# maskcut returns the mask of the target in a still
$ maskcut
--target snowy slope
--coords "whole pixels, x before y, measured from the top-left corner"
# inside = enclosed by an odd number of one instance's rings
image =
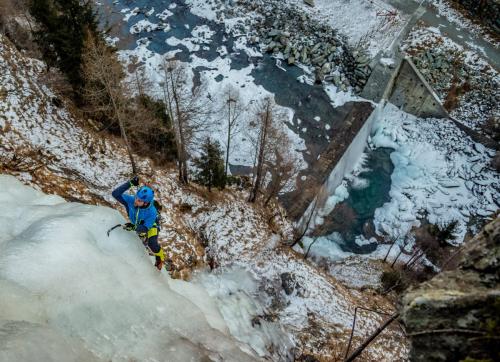
[[[128,174],[130,170],[124,150],[103,138],[98,140],[90,136],[89,132],[81,127],[82,123],[63,107],[56,107],[53,100],[56,95],[50,89],[36,79],[43,75],[45,67],[42,62],[21,56],[9,42],[0,35],[0,82],[1,86],[0,107],[0,159],[4,165],[15,164],[15,157],[23,158],[23,163],[28,170],[40,166],[67,177],[76,178],[95,191],[102,190],[107,186],[109,178],[118,178],[123,174]],[[37,168],[38,173],[43,173],[44,169]],[[25,177],[31,179],[37,174]],[[108,155],[114,155],[113,160]]]

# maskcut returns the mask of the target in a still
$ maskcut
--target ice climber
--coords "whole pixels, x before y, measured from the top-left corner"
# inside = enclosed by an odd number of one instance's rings
[[[119,202],[125,206],[130,222],[124,225],[124,228],[129,231],[135,231],[156,258],[155,266],[161,271],[165,259],[164,250],[159,246],[158,239],[159,224],[157,220],[158,212],[154,204],[154,192],[149,186],[141,186],[136,192],[135,197],[126,193],[132,186],[139,186],[139,177],[135,175],[132,179],[121,185],[112,192],[112,196]]]

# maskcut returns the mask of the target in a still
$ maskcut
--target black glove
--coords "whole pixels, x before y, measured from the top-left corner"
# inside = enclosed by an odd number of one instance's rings
[[[129,180],[131,181],[129,181],[131,186],[138,186],[139,184],[139,178],[137,175],[135,176],[134,177]]]
[[[131,231],[135,230],[135,225],[131,223],[127,223],[123,225],[123,229],[125,229],[127,231]]]

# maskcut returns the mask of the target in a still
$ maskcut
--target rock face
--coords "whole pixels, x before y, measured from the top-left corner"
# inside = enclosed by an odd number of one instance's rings
[[[455,270],[444,272],[405,295],[402,317],[406,327],[406,332],[411,338],[410,361],[500,361],[500,344],[498,340],[500,333],[500,216],[494,221],[486,226],[484,230],[464,247],[459,267]]]

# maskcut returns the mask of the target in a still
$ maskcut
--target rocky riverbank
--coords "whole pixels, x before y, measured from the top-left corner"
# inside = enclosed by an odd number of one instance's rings
[[[240,0],[235,7],[226,8],[226,17],[243,16],[250,20],[245,22],[246,27],[241,26],[238,30],[244,30],[248,39],[248,45],[257,46],[262,50],[283,59],[290,65],[299,65],[306,66],[314,76],[315,83],[329,82],[334,84],[339,90],[346,91],[350,88],[356,93],[360,93],[371,73],[370,58],[362,49],[351,48],[347,43],[346,39],[329,26],[314,19],[293,5],[287,5],[280,1],[246,0]],[[250,12],[254,16],[248,16]]]
[[[444,36],[434,29],[430,28],[420,28],[413,32],[403,46],[404,50],[411,56],[413,61],[422,74],[432,87],[443,102],[446,109],[456,118],[469,127],[487,134],[491,133],[493,125],[498,119],[498,105],[500,101],[500,78],[498,72],[481,57],[479,53],[465,49]],[[489,134],[494,139],[497,136]]]

